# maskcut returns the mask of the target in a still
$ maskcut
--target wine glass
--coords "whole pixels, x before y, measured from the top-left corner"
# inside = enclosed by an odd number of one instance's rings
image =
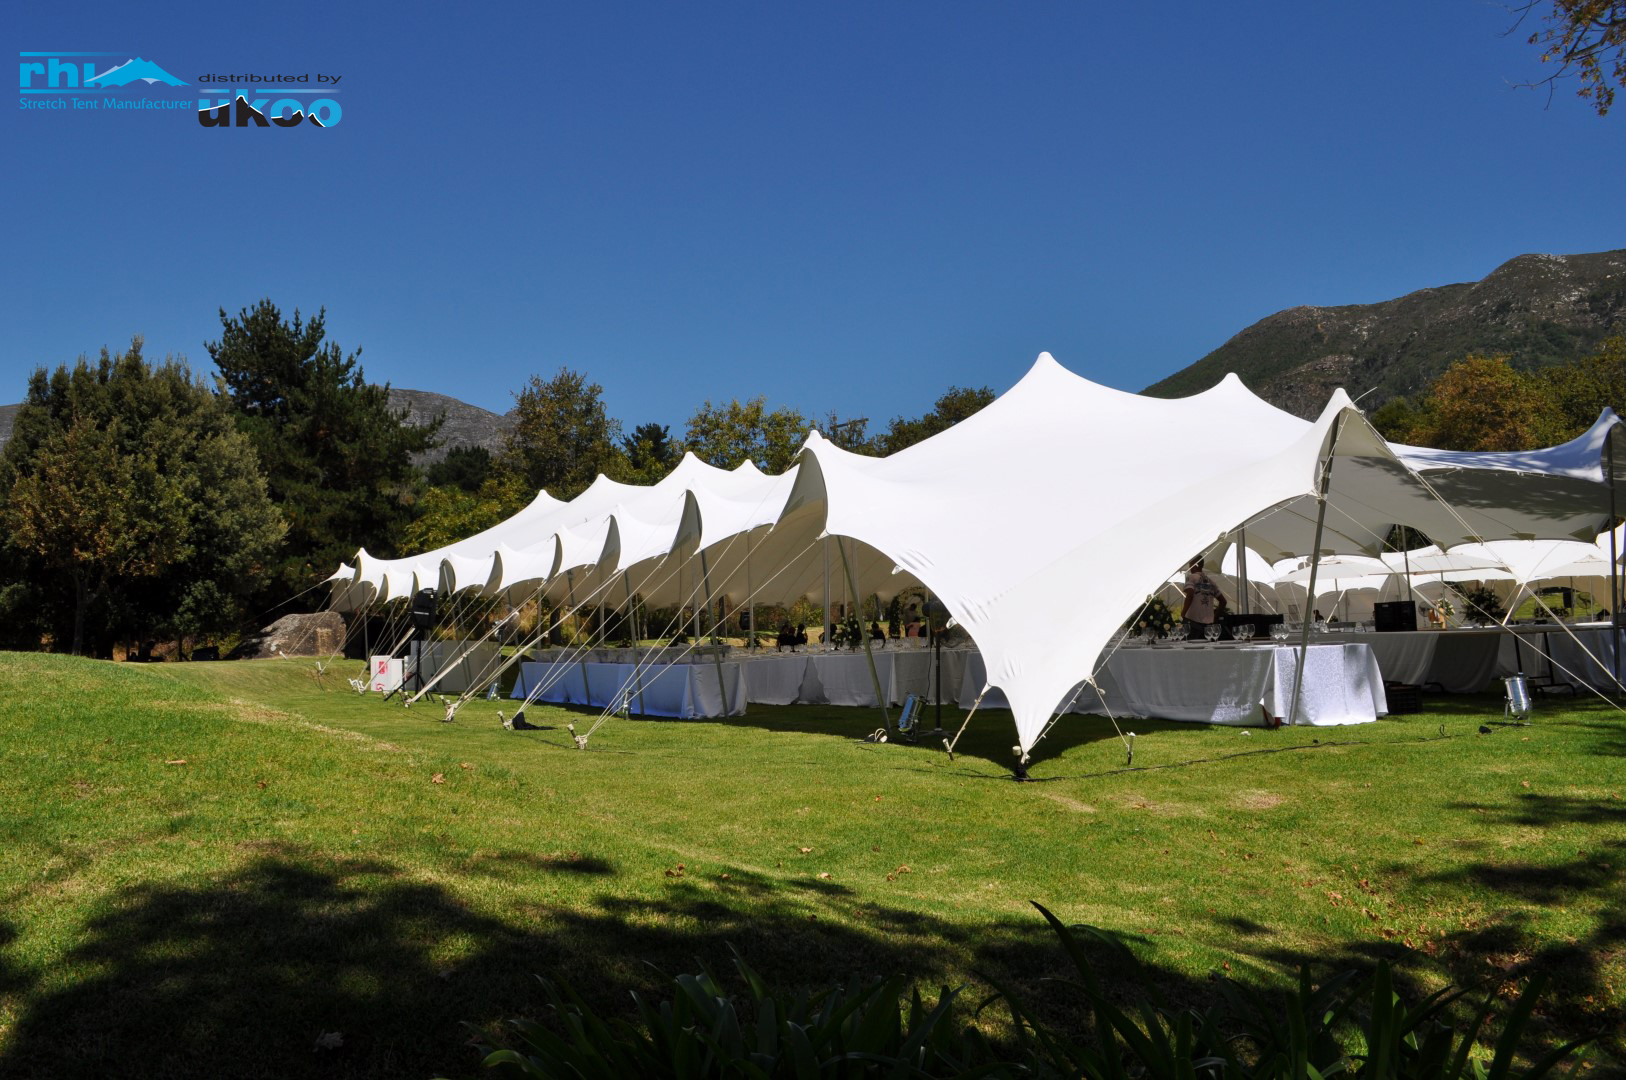
[[[1205,625],[1203,633],[1205,640],[1212,643],[1218,641],[1222,632],[1221,624],[1213,623]]]
[[[1186,639],[1188,632],[1186,627],[1183,623],[1177,623],[1170,628],[1167,634],[1169,640],[1174,643],[1182,642]]]
[[[1270,629],[1270,635],[1272,639],[1278,642],[1286,641],[1289,635],[1289,630],[1285,623],[1274,623]]]
[[[1252,623],[1241,623],[1233,628],[1233,635],[1244,642],[1250,641],[1253,637],[1256,629]]]

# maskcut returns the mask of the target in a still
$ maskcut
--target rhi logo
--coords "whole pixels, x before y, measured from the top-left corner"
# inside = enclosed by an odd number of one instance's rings
[[[151,91],[191,85],[152,61],[125,53],[83,52],[19,52],[19,90],[23,109],[59,111],[157,109],[188,109],[186,98],[148,94],[137,96],[115,93],[124,88]],[[230,75],[208,74],[195,77],[199,84],[228,84],[209,91],[223,96],[197,100],[197,120],[202,127],[290,128],[308,125],[326,129],[339,123],[343,112],[335,97],[340,75]],[[250,95],[267,91],[267,83],[282,95],[274,100]],[[298,87],[315,82],[323,88],[306,90]],[[237,89],[233,84],[248,84],[249,89]]]
[[[182,86],[188,83],[171,75],[155,63],[136,56],[119,64],[110,64],[101,74],[96,73],[97,62],[74,63],[62,61],[60,57],[36,53],[20,53],[24,59],[19,64],[20,89],[34,92],[83,88],[101,88],[122,87],[139,80],[151,85],[161,82],[171,86]],[[45,87],[36,87],[33,80],[37,75],[45,79]],[[66,53],[71,56],[118,54]],[[84,71],[81,85],[80,68]]]

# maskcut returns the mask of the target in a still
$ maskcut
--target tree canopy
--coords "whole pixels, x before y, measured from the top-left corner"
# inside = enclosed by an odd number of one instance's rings
[[[919,418],[894,417],[886,431],[876,436],[874,443],[876,451],[883,455],[891,454],[922,441],[951,427],[972,415],[993,401],[996,395],[990,387],[967,388],[951,385],[935,402],[932,409]]]
[[[1393,398],[1372,414],[1372,424],[1391,441],[1451,450],[1482,451],[1521,451],[1554,445],[1576,437],[1592,426],[1605,405],[1626,416],[1626,335],[1606,339],[1592,355],[1576,363],[1530,371],[1518,371],[1507,356],[1470,355],[1450,366],[1415,403],[1405,398]]]
[[[44,634],[80,653],[89,645],[102,654],[120,637],[165,637],[222,632],[234,626],[265,562],[284,532],[283,520],[269,497],[252,444],[237,428],[224,402],[194,378],[183,361],[145,362],[139,337],[116,358],[104,349],[98,362],[35,372],[0,463],[0,512],[15,581],[5,594],[13,629],[38,641]],[[95,614],[98,629],[87,633],[87,618]]]
[[[628,483],[653,484],[665,476],[682,459],[683,447],[671,438],[668,426],[650,422],[636,426],[631,434],[621,439],[621,451],[625,460],[620,474],[614,478]]]
[[[205,344],[219,371],[221,383],[263,464],[268,490],[289,521],[284,552],[265,575],[259,597],[268,606],[304,593],[362,546],[379,555],[391,555],[401,529],[412,516],[413,455],[431,449],[439,423],[415,427],[388,405],[388,385],[369,386],[358,362],[360,350],[348,354],[325,336],[325,308],[306,322],[297,309],[289,322],[271,300],[264,299],[233,317],[220,309],[221,339]]]
[[[806,436],[808,422],[800,412],[786,407],[768,410],[765,397],[759,396],[743,403],[736,399],[719,406],[708,399],[689,419],[685,436],[685,447],[702,460],[718,468],[733,469],[750,460],[769,474],[781,473],[790,467]]]
[[[1536,84],[1550,86],[1572,76],[1581,82],[1576,94],[1591,103],[1600,116],[1607,114],[1613,104],[1617,87],[1626,86],[1626,0],[1528,0],[1514,7],[1519,26],[1539,12],[1539,25],[1526,39],[1539,49],[1542,63],[1552,65],[1551,73]]]
[[[516,395],[516,423],[509,432],[498,464],[515,475],[533,492],[541,489],[560,499],[569,499],[587,488],[599,473],[615,472],[620,423],[607,415],[600,384],[589,382],[583,374],[563,367],[549,380],[533,375],[524,389]]]

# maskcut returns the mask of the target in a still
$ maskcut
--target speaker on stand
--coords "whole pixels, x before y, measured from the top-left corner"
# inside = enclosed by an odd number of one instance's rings
[[[412,598],[410,615],[413,634],[409,647],[413,652],[412,678],[415,690],[421,690],[424,682],[422,671],[425,644],[434,626],[436,617],[436,592],[432,589],[427,588],[419,590]]]

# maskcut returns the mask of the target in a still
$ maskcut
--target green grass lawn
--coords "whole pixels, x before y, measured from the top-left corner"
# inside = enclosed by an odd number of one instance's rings
[[[433,706],[405,710],[348,692],[341,673],[318,682],[308,661],[135,665],[6,653],[0,668],[0,1076],[463,1076],[479,1072],[466,1027],[539,1010],[533,974],[564,980],[613,1009],[669,972],[727,968],[730,945],[770,980],[816,986],[851,974],[904,972],[931,985],[1007,978],[1065,1013],[1065,997],[1039,980],[1069,970],[1030,902],[1125,935],[1171,994],[1202,1001],[1215,974],[1279,985],[1306,960],[1322,971],[1392,957],[1414,994],[1454,982],[1490,989],[1540,967],[1557,978],[1538,1019],[1544,1038],[1605,1029],[1614,1039],[1588,1075],[1620,1068],[1618,1032],[1626,1023],[1626,715],[1598,700],[1542,699],[1534,726],[1478,728],[1502,715],[1496,698],[1430,698],[1430,712],[1346,729],[1236,730],[1140,721],[1133,769],[1108,720],[1069,717],[1039,746],[1027,785],[1010,782],[1010,715],[979,712],[952,763],[938,747],[861,743],[879,717],[867,709],[753,708],[749,717],[707,722],[611,721],[578,753],[562,725],[592,717],[544,707],[527,712],[542,732],[502,731],[494,703],[472,702],[448,725]]]

